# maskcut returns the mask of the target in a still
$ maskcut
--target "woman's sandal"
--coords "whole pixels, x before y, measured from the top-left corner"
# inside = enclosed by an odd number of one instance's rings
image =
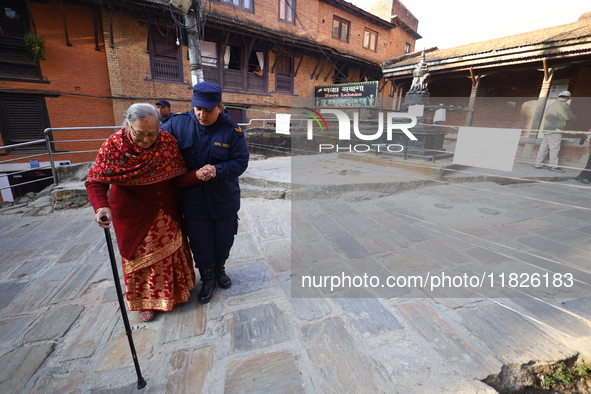
[[[154,317],[154,312],[150,310],[142,310],[144,311],[140,311],[140,316],[143,322],[147,322],[152,320]]]

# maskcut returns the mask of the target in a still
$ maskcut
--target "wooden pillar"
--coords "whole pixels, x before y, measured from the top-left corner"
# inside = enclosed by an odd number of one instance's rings
[[[474,106],[480,81],[483,75],[475,75],[472,69],[470,69],[470,75],[472,83],[471,92],[468,107],[469,111],[470,110],[467,114],[464,126],[471,127],[474,116]]]
[[[390,81],[392,85],[391,88],[392,95],[391,93],[392,101],[392,107],[391,109],[395,111],[398,99],[398,85],[394,79],[391,79]]]
[[[535,138],[540,127],[545,109],[548,95],[551,85],[555,69],[547,67],[546,61],[544,58],[543,62],[544,70],[544,76],[538,100],[530,128],[530,137]],[[534,130],[536,131],[534,134]]]
[[[395,103],[396,103],[396,107],[394,108],[393,109],[397,111],[400,111],[402,106],[402,98],[403,88],[402,84],[401,84],[397,86],[397,90],[396,95],[397,99]]]

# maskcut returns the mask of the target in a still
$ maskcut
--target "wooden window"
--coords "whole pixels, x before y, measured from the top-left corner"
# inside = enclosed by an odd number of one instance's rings
[[[206,41],[200,41],[199,45],[202,57],[202,62],[204,79],[205,81],[220,84],[219,77],[218,54],[218,47],[216,42]]]
[[[225,107],[229,114],[233,122],[238,123],[243,123],[245,122],[245,118],[246,108],[240,107],[231,107],[225,106]]]
[[[373,51],[377,51],[377,43],[378,33],[374,31],[367,29],[365,29],[364,36],[363,47],[369,49]]]
[[[279,0],[279,20],[291,24],[295,24],[295,20],[294,16],[296,11],[295,4],[296,4],[295,0]]]
[[[254,12],[253,6],[254,0],[219,0],[224,4],[226,4],[235,8],[251,12]]]
[[[405,53],[410,53],[411,49],[411,44],[407,43],[405,45]]]
[[[2,0],[0,3],[0,79],[5,80],[24,81],[42,83],[43,80],[39,63],[34,60],[24,41],[24,35],[30,31],[30,21],[26,2],[21,0]]]
[[[350,22],[334,15],[333,20],[333,37],[345,42],[348,42],[350,26]]]
[[[152,79],[157,80],[166,81],[183,82],[182,54],[180,45],[176,46],[176,29],[173,27],[166,27],[150,24],[149,31],[149,44]]]
[[[279,93],[286,93],[293,94],[293,65],[292,58],[287,56],[282,55],[278,55],[276,64],[275,73],[276,74],[275,78],[276,84],[275,91]]]
[[[11,95],[0,95],[0,123],[2,139],[6,145],[16,144],[30,141],[39,140],[44,138],[44,130],[50,126],[46,106],[45,99],[43,96],[10,94]],[[20,148],[16,148],[20,151],[33,151],[45,148],[45,143],[41,143],[39,147],[35,146],[27,146]]]
[[[218,44],[222,49],[223,53],[220,53],[218,64],[220,65],[214,70],[219,70],[219,74],[214,74],[213,67],[211,72],[206,75],[220,76],[221,83],[220,84],[225,90],[237,92],[258,93],[267,93],[268,89],[268,81],[266,73],[266,52],[255,48],[251,48],[250,43],[245,44],[238,42],[226,44]],[[216,82],[212,79],[205,79],[211,82]],[[204,66],[204,70],[210,68]]]

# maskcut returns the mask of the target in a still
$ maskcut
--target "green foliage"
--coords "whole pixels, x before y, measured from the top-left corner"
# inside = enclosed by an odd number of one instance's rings
[[[591,375],[591,365],[579,365],[576,370],[575,373],[575,374],[581,378]]]
[[[548,374],[543,381],[542,386],[542,388],[548,389],[553,387],[557,385],[558,382],[554,374]]]
[[[544,389],[551,389],[559,385],[564,385],[571,388],[573,384],[591,375],[591,365],[580,364],[576,367],[568,367],[564,362],[560,362],[552,372],[545,373],[545,375],[541,374],[530,379],[531,382],[534,387],[540,387]]]
[[[572,371],[566,366],[564,362],[562,362],[558,364],[558,369],[555,374],[556,378],[558,381],[563,383],[568,384],[572,383],[573,381]]]
[[[29,34],[25,34],[24,39],[27,46],[31,52],[35,61],[40,61],[45,60],[45,41],[40,37],[36,35]]]

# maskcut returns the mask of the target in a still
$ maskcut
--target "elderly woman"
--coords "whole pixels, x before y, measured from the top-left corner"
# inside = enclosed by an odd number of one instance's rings
[[[127,303],[130,310],[139,311],[143,321],[150,321],[154,316],[154,311],[170,311],[177,304],[189,301],[189,292],[195,285],[196,278],[190,252],[182,226],[182,217],[177,206],[177,186],[185,187],[199,183],[196,172],[188,173],[176,141],[168,132],[160,130],[159,115],[155,106],[147,103],[138,103],[130,106],[122,129],[112,135],[104,142],[90,171],[85,185],[95,213],[94,219],[101,228],[108,228],[113,223],[121,256],[126,290]],[[107,221],[101,220],[106,215]]]

